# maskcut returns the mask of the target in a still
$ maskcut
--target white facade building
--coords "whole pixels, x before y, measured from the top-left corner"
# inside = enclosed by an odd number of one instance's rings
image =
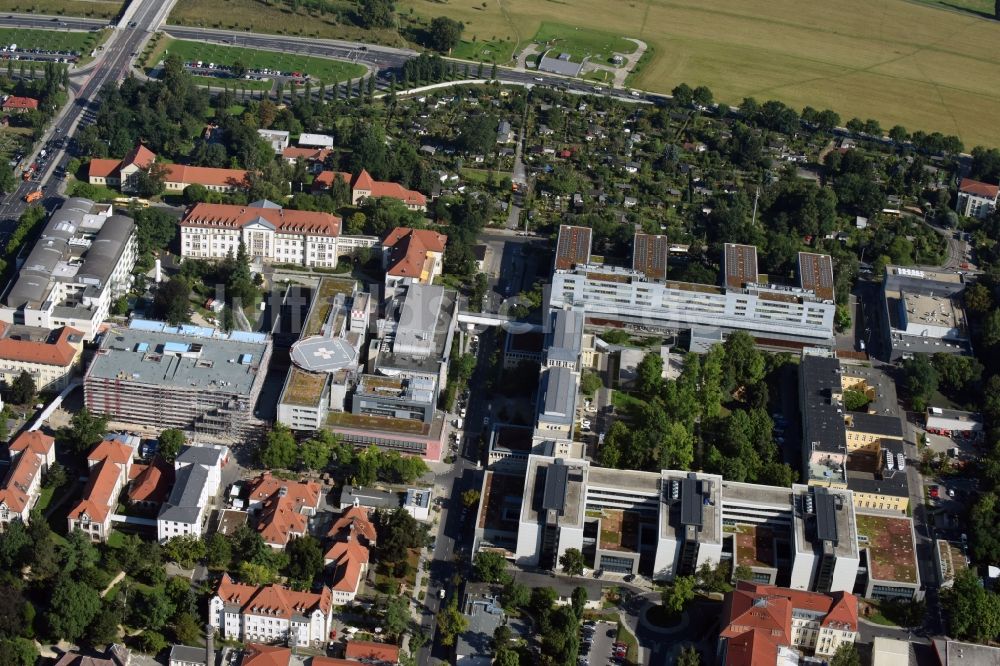
[[[175,457],[175,483],[168,499],[161,508],[157,520],[157,539],[162,542],[176,536],[189,535],[199,536],[203,534],[206,526],[208,505],[219,492],[222,467],[228,459],[228,448],[221,446],[187,446]]]
[[[71,198],[55,211],[0,304],[0,321],[52,330],[62,327],[71,327],[81,332],[85,340],[92,340],[108,316],[112,304],[132,286],[132,273],[137,257],[137,244],[134,220],[114,213],[111,206],[80,198]]]
[[[982,219],[986,218],[996,210],[1000,191],[1000,187],[966,178],[963,178],[960,183],[956,205],[956,210],[960,215]]]
[[[378,244],[377,237],[359,236],[341,236],[341,218],[328,213],[282,209],[279,205],[265,200],[252,203],[247,206],[199,203],[190,209],[181,222],[181,257],[202,259],[222,259],[229,255],[235,256],[242,241],[251,258],[258,258],[267,263],[286,263],[310,267],[331,268],[336,266],[341,257],[348,256],[363,247],[372,247]]]
[[[215,593],[209,601],[209,624],[221,633],[224,639],[231,640],[276,643],[280,642],[295,647],[316,647],[327,642],[332,626],[332,602],[329,588],[325,587],[318,593],[300,592],[276,585],[258,587],[234,582],[228,575],[224,574]]]

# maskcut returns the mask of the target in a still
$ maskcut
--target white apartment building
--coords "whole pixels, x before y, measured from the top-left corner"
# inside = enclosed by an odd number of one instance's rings
[[[332,626],[332,601],[330,589],[324,586],[319,593],[301,592],[277,585],[255,586],[238,583],[224,574],[215,593],[209,601],[209,624],[221,633],[224,639],[246,642],[283,643],[293,647],[316,647],[327,642]]]
[[[176,536],[187,535],[201,536],[205,530],[209,504],[219,491],[221,480],[221,469],[228,459],[229,453],[228,448],[221,446],[187,446],[174,458],[175,482],[168,499],[161,507],[157,520],[158,541],[162,542]]]
[[[552,278],[550,305],[554,308],[583,308],[588,316],[662,328],[689,328],[693,326],[751,330],[756,335],[815,341],[832,340],[835,311],[832,263],[829,256],[806,253],[799,253],[800,286],[781,285],[762,281],[757,271],[756,247],[726,243],[723,265],[725,278],[723,286],[686,283],[650,278],[647,274],[631,268],[592,264],[572,264],[568,261],[558,262]]]
[[[111,206],[80,198],[70,198],[54,212],[8,290],[0,300],[0,321],[51,330],[63,327],[71,327],[81,332],[85,340],[92,340],[106,319],[113,303],[131,287],[133,270],[137,257],[137,244],[133,219],[114,214]]]
[[[328,213],[285,209],[270,201],[260,200],[246,206],[200,203],[192,207],[181,221],[181,256],[186,258],[209,259],[222,259],[229,255],[235,256],[242,241],[250,257],[269,263],[285,263],[311,267],[334,268],[342,257],[349,256],[362,247],[372,247],[378,245],[378,238],[365,236],[341,236],[341,218]]]
[[[963,178],[960,183],[956,205],[956,210],[960,215],[982,219],[986,218],[996,210],[1000,191],[1000,187],[967,178]]]

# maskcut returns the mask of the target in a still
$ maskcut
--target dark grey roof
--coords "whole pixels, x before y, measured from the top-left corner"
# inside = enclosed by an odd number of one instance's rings
[[[219,465],[224,457],[225,451],[219,448],[207,446],[186,446],[182,450],[176,457],[175,462],[182,465],[191,464],[199,464],[209,466]]]
[[[551,58],[546,55],[541,58],[538,65],[538,70],[569,76],[578,76],[582,68],[582,64],[573,62],[568,60],[562,60],[558,58]]]
[[[696,474],[691,472],[681,482],[681,525],[701,527],[703,523],[703,496],[701,484],[706,482],[697,480]]]
[[[168,499],[159,512],[158,519],[186,523],[191,523],[197,520],[200,513],[199,503],[202,491],[208,480],[208,470],[202,464],[191,464],[180,468],[175,473],[175,482]]]
[[[357,500],[358,505],[371,508],[395,508],[400,506],[400,496],[396,493],[375,489],[345,485],[342,490],[341,498],[340,502],[342,506],[352,504]]]
[[[172,664],[175,660],[185,662],[206,665],[206,652],[205,648],[192,647],[184,645],[173,645],[171,649],[169,659]]]
[[[832,400],[833,394],[840,394],[842,390],[839,359],[815,356],[805,356],[800,365],[800,377],[802,397],[800,408],[803,414],[803,440],[804,446],[823,451],[844,453],[846,430],[843,418],[843,411],[841,406]]]
[[[836,543],[838,538],[836,520],[836,510],[835,497],[822,487],[815,488],[815,506],[817,525],[817,536],[820,540],[829,541]]]
[[[852,412],[851,417],[853,421],[853,425],[849,429],[862,432],[875,434],[885,437],[902,437],[903,433],[901,421],[897,416],[890,416],[878,414],[860,413]]]
[[[88,251],[81,267],[77,274],[78,278],[87,278],[94,281],[99,285],[105,284],[109,279],[126,247],[135,227],[134,221],[130,218],[120,215],[113,215],[105,221]]]
[[[547,342],[547,359],[575,363],[581,352],[585,318],[582,312],[575,310],[557,310],[551,314],[551,328]]]
[[[576,393],[576,382],[571,370],[565,367],[554,367],[546,370],[543,375],[542,390],[544,394],[539,419],[548,422],[564,424],[571,424],[574,416]]]
[[[554,463],[547,468],[542,501],[542,509],[549,510],[554,510],[560,513],[564,510],[566,495],[569,469],[561,459],[557,459]]]

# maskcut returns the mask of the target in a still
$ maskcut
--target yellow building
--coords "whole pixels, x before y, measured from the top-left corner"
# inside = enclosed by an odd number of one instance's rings
[[[81,359],[83,344],[83,333],[77,329],[64,327],[48,333],[47,338],[35,339],[30,332],[23,332],[9,325],[0,324],[0,381],[5,382],[8,386],[24,372],[28,373],[34,381],[37,390],[59,391],[68,384]]]

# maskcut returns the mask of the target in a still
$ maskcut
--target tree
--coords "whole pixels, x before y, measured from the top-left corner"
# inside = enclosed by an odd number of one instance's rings
[[[376,527],[378,535],[377,550],[379,557],[383,563],[392,564],[398,563],[404,560],[409,549],[423,546],[426,538],[426,529],[412,516],[400,507],[392,511],[383,510],[376,514]]]
[[[675,578],[672,584],[665,589],[662,595],[662,601],[665,608],[673,615],[679,615],[690,601],[694,599],[697,582],[693,576],[680,576]]]
[[[290,579],[299,583],[300,587],[307,589],[311,586],[312,582],[322,569],[324,564],[323,553],[319,542],[313,537],[308,535],[291,540],[286,549],[289,557],[289,564],[285,571]]]
[[[865,393],[861,391],[852,389],[848,389],[843,392],[843,401],[845,409],[849,411],[865,411],[870,401]]]
[[[46,618],[51,635],[75,643],[83,634],[101,608],[101,602],[97,592],[87,584],[75,580],[68,575],[62,575],[53,588]]]
[[[14,191],[17,187],[17,180],[14,175],[12,168],[5,166],[0,166],[0,193],[4,194],[8,194]]]
[[[9,394],[11,402],[21,405],[27,405],[32,403],[35,397],[37,391],[35,382],[32,375],[23,369],[11,384]]]
[[[953,586],[949,589],[942,592],[942,603],[948,619],[949,634],[960,640],[972,640],[976,642],[985,642],[994,640],[1000,632],[1000,596],[983,588],[974,569],[963,569],[955,575]]]
[[[395,4],[393,0],[361,0],[358,12],[358,16],[361,26],[368,29],[389,28],[393,26],[395,22]]]
[[[326,430],[320,430],[301,444],[299,452],[302,466],[308,470],[319,471],[325,470],[329,463],[333,448],[337,443],[336,435]]]
[[[238,568],[238,578],[244,583],[256,586],[268,585],[274,582],[277,578],[277,571],[270,567],[264,564],[259,564],[245,561],[240,564]]]
[[[184,645],[192,645],[197,644],[202,635],[202,629],[196,616],[189,612],[178,613],[172,624],[172,629],[176,643]]]
[[[571,602],[574,613],[579,620],[582,620],[586,604],[588,601],[588,595],[587,590],[583,587],[578,586],[572,591]]]
[[[916,411],[922,412],[926,409],[928,400],[938,388],[939,378],[938,373],[925,354],[917,354],[911,359],[904,360],[902,364],[903,380],[903,386],[909,395],[912,408]]]
[[[678,657],[677,666],[701,666],[702,662],[701,655],[693,645],[686,645],[680,652]]]
[[[497,122],[495,118],[487,114],[468,115],[460,124],[458,130],[458,147],[467,152],[477,154],[487,153],[495,143],[496,138]]]
[[[437,624],[441,645],[448,647],[454,645],[456,637],[468,629],[468,621],[465,615],[458,610],[457,597],[452,596],[447,606],[438,612],[437,619]]]
[[[8,585],[3,585],[0,589],[0,638],[6,638],[23,635],[30,630],[30,626],[26,626],[25,617],[25,610],[27,602],[19,590]]]
[[[742,330],[731,333],[723,345],[724,355],[723,363],[724,377],[723,384],[729,390],[733,390],[738,387],[752,385],[763,379],[765,368],[765,360],[763,355],[757,348],[753,337],[747,332]]]
[[[511,579],[510,575],[507,571],[507,563],[504,557],[497,552],[481,550],[476,556],[473,562],[473,571],[477,580],[488,583],[498,583],[504,585]]]
[[[470,508],[479,504],[481,494],[479,490],[474,488],[470,488],[463,492],[461,496],[463,506]]]
[[[15,638],[0,640],[0,663],[10,666],[34,666],[39,656],[39,653],[33,641],[28,640],[24,638],[16,637]]]
[[[740,564],[733,570],[733,576],[736,581],[750,581],[753,576],[752,570],[749,566]]]
[[[56,439],[64,446],[77,453],[84,453],[101,441],[107,430],[107,421],[106,417],[91,414],[85,406],[75,413],[71,419],[69,426],[63,426],[57,430]]]
[[[560,566],[567,575],[573,575],[578,576],[583,574],[585,563],[582,552],[576,548],[568,548],[559,559]]]
[[[504,585],[501,594],[501,602],[504,608],[509,611],[521,608],[526,607],[530,601],[531,597],[531,590],[525,585],[511,579],[507,584]]]
[[[184,568],[191,568],[206,556],[206,545],[202,539],[193,535],[182,535],[170,538],[163,547],[164,556],[170,561],[174,561]]]
[[[167,624],[174,612],[174,606],[167,598],[163,591],[157,588],[141,589],[135,591],[133,598],[129,600],[129,610],[127,620],[130,626],[143,628],[158,631]]]
[[[253,280],[250,268],[250,259],[245,245],[241,239],[238,247],[237,254],[226,279],[226,291],[227,303],[233,307],[250,304],[255,300],[258,292]]]
[[[588,396],[593,396],[598,389],[603,388],[603,382],[599,374],[590,370],[586,370],[582,373],[581,380],[581,391]]]
[[[164,320],[173,325],[178,325],[190,322],[190,299],[191,289],[190,285],[184,277],[177,275],[157,287],[154,295],[153,304],[154,314],[160,319]]]
[[[231,66],[231,71],[232,75],[236,78],[243,78],[246,73],[247,73],[248,69],[246,64],[240,60],[235,60]]]
[[[139,635],[137,639],[137,645],[140,651],[149,654],[156,654],[164,650],[168,644],[162,633],[151,630],[146,630]]]
[[[689,469],[694,459],[694,437],[683,422],[672,422],[667,425],[666,430],[659,433],[659,442],[654,451],[658,469]]]
[[[842,643],[837,650],[829,662],[831,666],[860,666],[860,658],[857,649],[853,643]]]
[[[450,53],[453,48],[460,42],[462,33],[464,29],[464,24],[448,17],[439,16],[432,20],[428,31],[428,39],[430,47],[442,53]]]
[[[216,569],[227,569],[232,558],[232,548],[229,540],[222,533],[215,532],[206,539],[206,563],[209,568]]]
[[[672,96],[675,104],[682,107],[690,107],[693,102],[693,90],[685,83],[681,83],[672,90]]]
[[[290,469],[295,466],[298,458],[298,448],[293,434],[290,429],[281,424],[276,424],[274,428],[266,435],[264,445],[259,454],[261,465],[268,469]]]
[[[398,595],[389,597],[386,602],[382,624],[389,633],[395,636],[400,636],[407,630],[411,617],[408,597]]]
[[[160,432],[158,453],[161,458],[169,463],[173,463],[174,459],[179,452],[182,446],[186,444],[186,437],[183,431],[171,428]]]
[[[86,631],[86,641],[94,646],[106,646],[119,641],[120,637],[121,611],[121,604],[116,600],[105,599],[102,608]]]
[[[648,400],[659,393],[662,385],[663,360],[659,353],[648,353],[643,358],[638,365],[636,372],[637,377],[636,382],[636,388],[639,393]]]
[[[705,86],[697,86],[692,92],[692,98],[695,104],[701,107],[710,107],[713,103],[713,95],[711,90]]]

